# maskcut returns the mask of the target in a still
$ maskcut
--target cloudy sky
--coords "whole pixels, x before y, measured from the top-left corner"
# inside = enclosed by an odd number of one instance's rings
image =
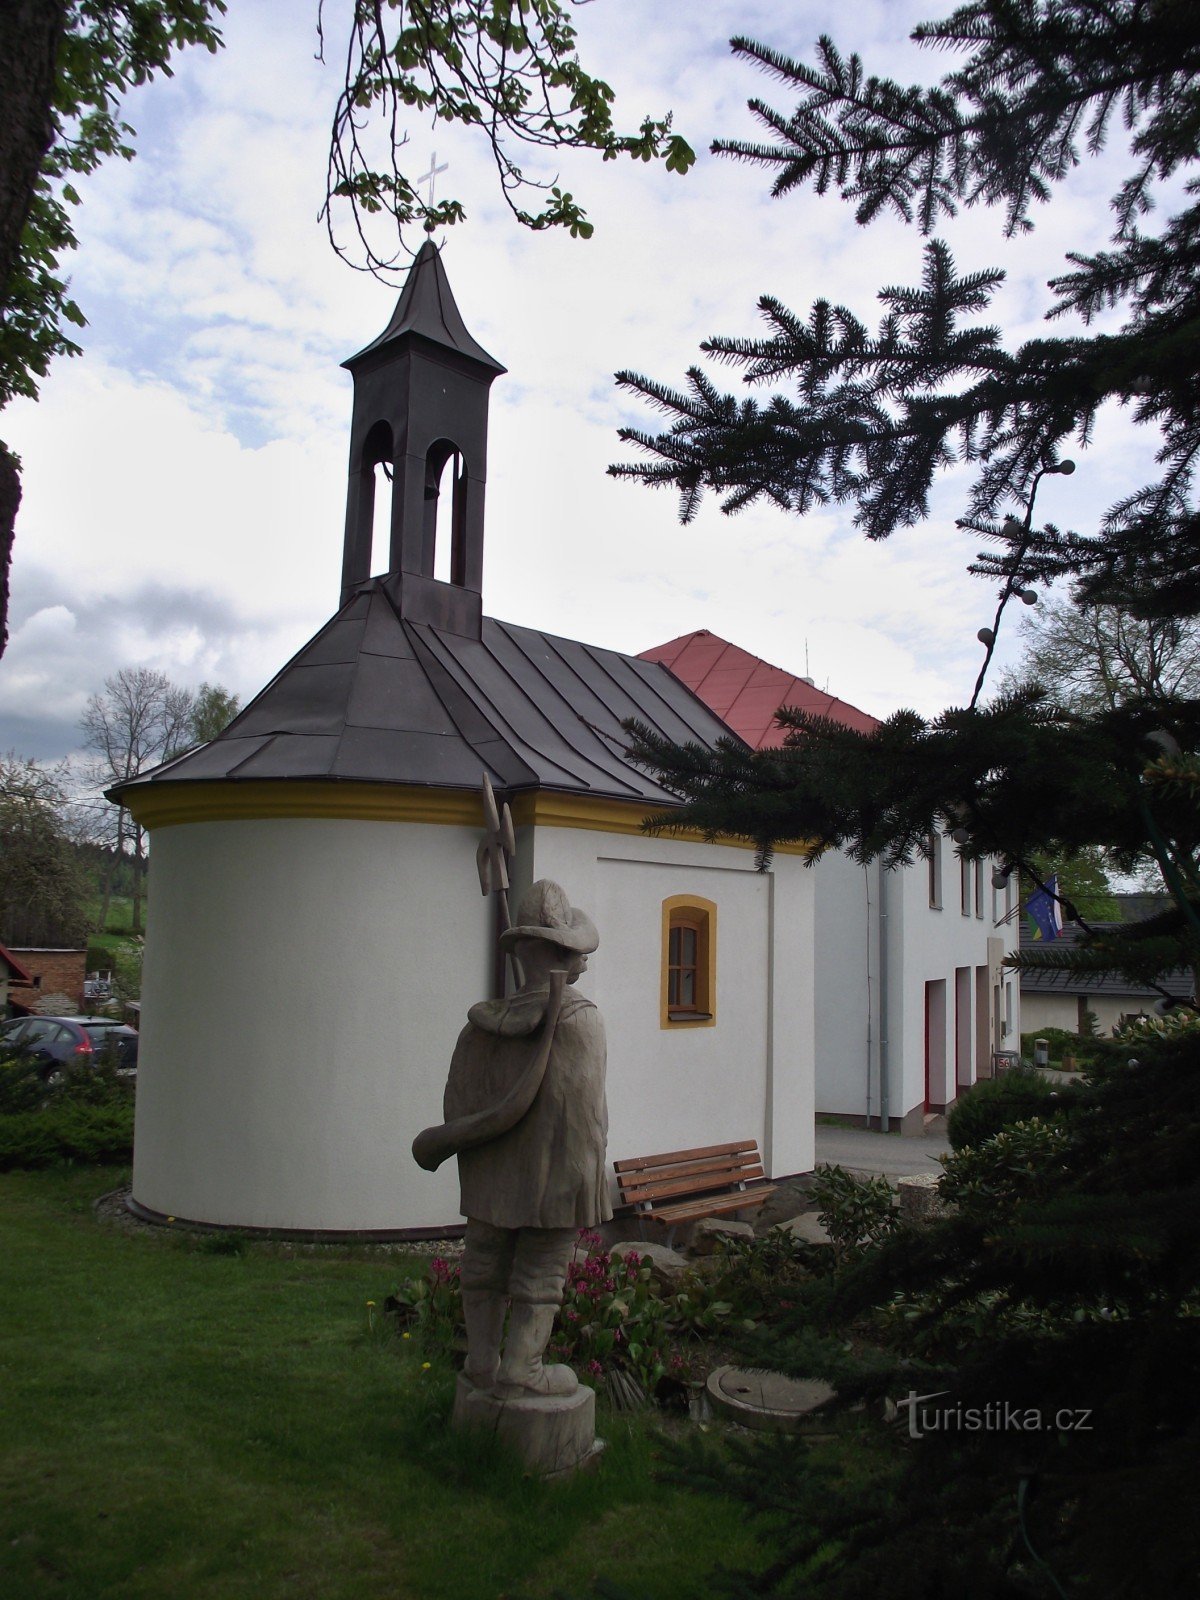
[[[700,158],[686,179],[649,165],[575,157],[527,169],[560,179],[585,205],[597,231],[587,243],[522,231],[502,205],[484,152],[452,129],[411,126],[414,172],[436,151],[470,220],[446,235],[444,261],[469,330],[510,370],[492,389],[485,594],[489,614],[632,652],[703,626],[879,715],[907,704],[925,712],[968,699],[982,652],[974,636],[995,610],[990,586],[964,574],[976,542],[955,530],[965,482],[948,475],[925,525],[869,546],[843,509],[796,519],[762,506],[726,519],[711,500],[693,525],[679,527],[674,496],[606,477],[620,425],[652,426],[652,414],[612,382],[623,366],[679,383],[705,335],[754,332],[757,297],[769,292],[802,312],[824,295],[875,321],[880,286],[919,278],[921,239],[892,219],[860,231],[836,196],[769,199],[767,173],[706,154],[711,138],[756,136],[747,98],[787,103],[763,75],[731,58],[728,37],[742,31],[806,58],[823,30],[879,71],[931,81],[947,62],[906,42],[911,24],[939,9],[893,0],[839,7],[824,0],[599,0],[579,11],[581,52],[590,70],[614,84],[621,127],[669,109]],[[188,685],[215,680],[248,700],[330,616],[338,602],[351,382],[338,364],[386,326],[397,292],[337,261],[318,222],[347,0],[326,0],[327,66],[316,59],[316,0],[233,0],[221,54],[180,57],[175,77],[138,92],[125,109],[137,132],[138,159],[105,167],[86,186],[72,290],[88,317],[83,358],[56,364],[37,403],[16,403],[4,418],[5,436],[24,458],[26,487],[14,557],[12,640],[0,664],[0,748],[51,759],[73,751],[86,699],[121,665],[149,665]],[[1034,333],[1065,250],[1102,242],[1114,169],[1086,164],[1019,245],[1002,241],[999,215],[973,211],[944,230],[961,270],[1003,265],[1010,275],[992,313],[1014,341]],[[1119,414],[1104,418],[1073,479],[1047,479],[1038,502],[1047,517],[1083,528],[1139,477],[1149,449]]]

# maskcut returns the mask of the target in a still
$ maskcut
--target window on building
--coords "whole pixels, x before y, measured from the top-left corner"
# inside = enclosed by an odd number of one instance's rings
[[[974,895],[975,915],[977,919],[984,919],[984,862],[978,858],[974,863]]]
[[[699,954],[702,932],[700,925],[680,920],[673,923],[669,931],[668,977],[668,1006],[674,1009],[696,1010],[699,987]]]
[[[959,856],[960,869],[960,908],[963,916],[971,916],[971,864],[965,857]]]
[[[928,856],[928,881],[929,903],[931,908],[942,909],[942,865],[941,861],[942,839],[936,831],[929,835],[927,840]]]
[[[716,905],[711,901],[693,896],[674,896],[663,902],[662,1026],[711,1025],[715,1020]]]

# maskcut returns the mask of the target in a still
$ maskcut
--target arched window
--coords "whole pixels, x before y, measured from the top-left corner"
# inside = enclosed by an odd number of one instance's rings
[[[716,1018],[716,904],[704,898],[690,895],[671,896],[662,903],[661,1027],[714,1025]]]
[[[392,570],[391,534],[392,516],[392,463],[394,454],[392,432],[387,422],[376,422],[367,436],[362,450],[360,512],[365,524],[371,528],[368,571],[363,576],[385,574]]]
[[[455,445],[444,439],[435,442],[427,452],[424,489],[425,515],[423,540],[429,576],[461,586],[465,580],[465,558],[464,535],[465,498],[463,491],[465,468],[462,456]]]

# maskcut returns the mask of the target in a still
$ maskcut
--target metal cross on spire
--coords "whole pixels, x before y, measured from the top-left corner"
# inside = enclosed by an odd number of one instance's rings
[[[417,179],[418,186],[427,182],[430,185],[426,204],[432,208],[434,202],[436,177],[448,170],[448,162],[438,165],[436,157],[436,150],[431,155],[430,170]]]

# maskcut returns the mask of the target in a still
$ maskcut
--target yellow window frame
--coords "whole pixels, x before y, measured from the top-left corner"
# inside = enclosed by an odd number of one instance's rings
[[[662,903],[660,978],[660,1028],[665,1029],[687,1029],[716,1026],[716,1009],[717,906],[712,900],[693,894],[681,894],[668,897]],[[694,926],[697,935],[695,1004],[690,1007],[669,1005],[670,941],[672,927]]]

